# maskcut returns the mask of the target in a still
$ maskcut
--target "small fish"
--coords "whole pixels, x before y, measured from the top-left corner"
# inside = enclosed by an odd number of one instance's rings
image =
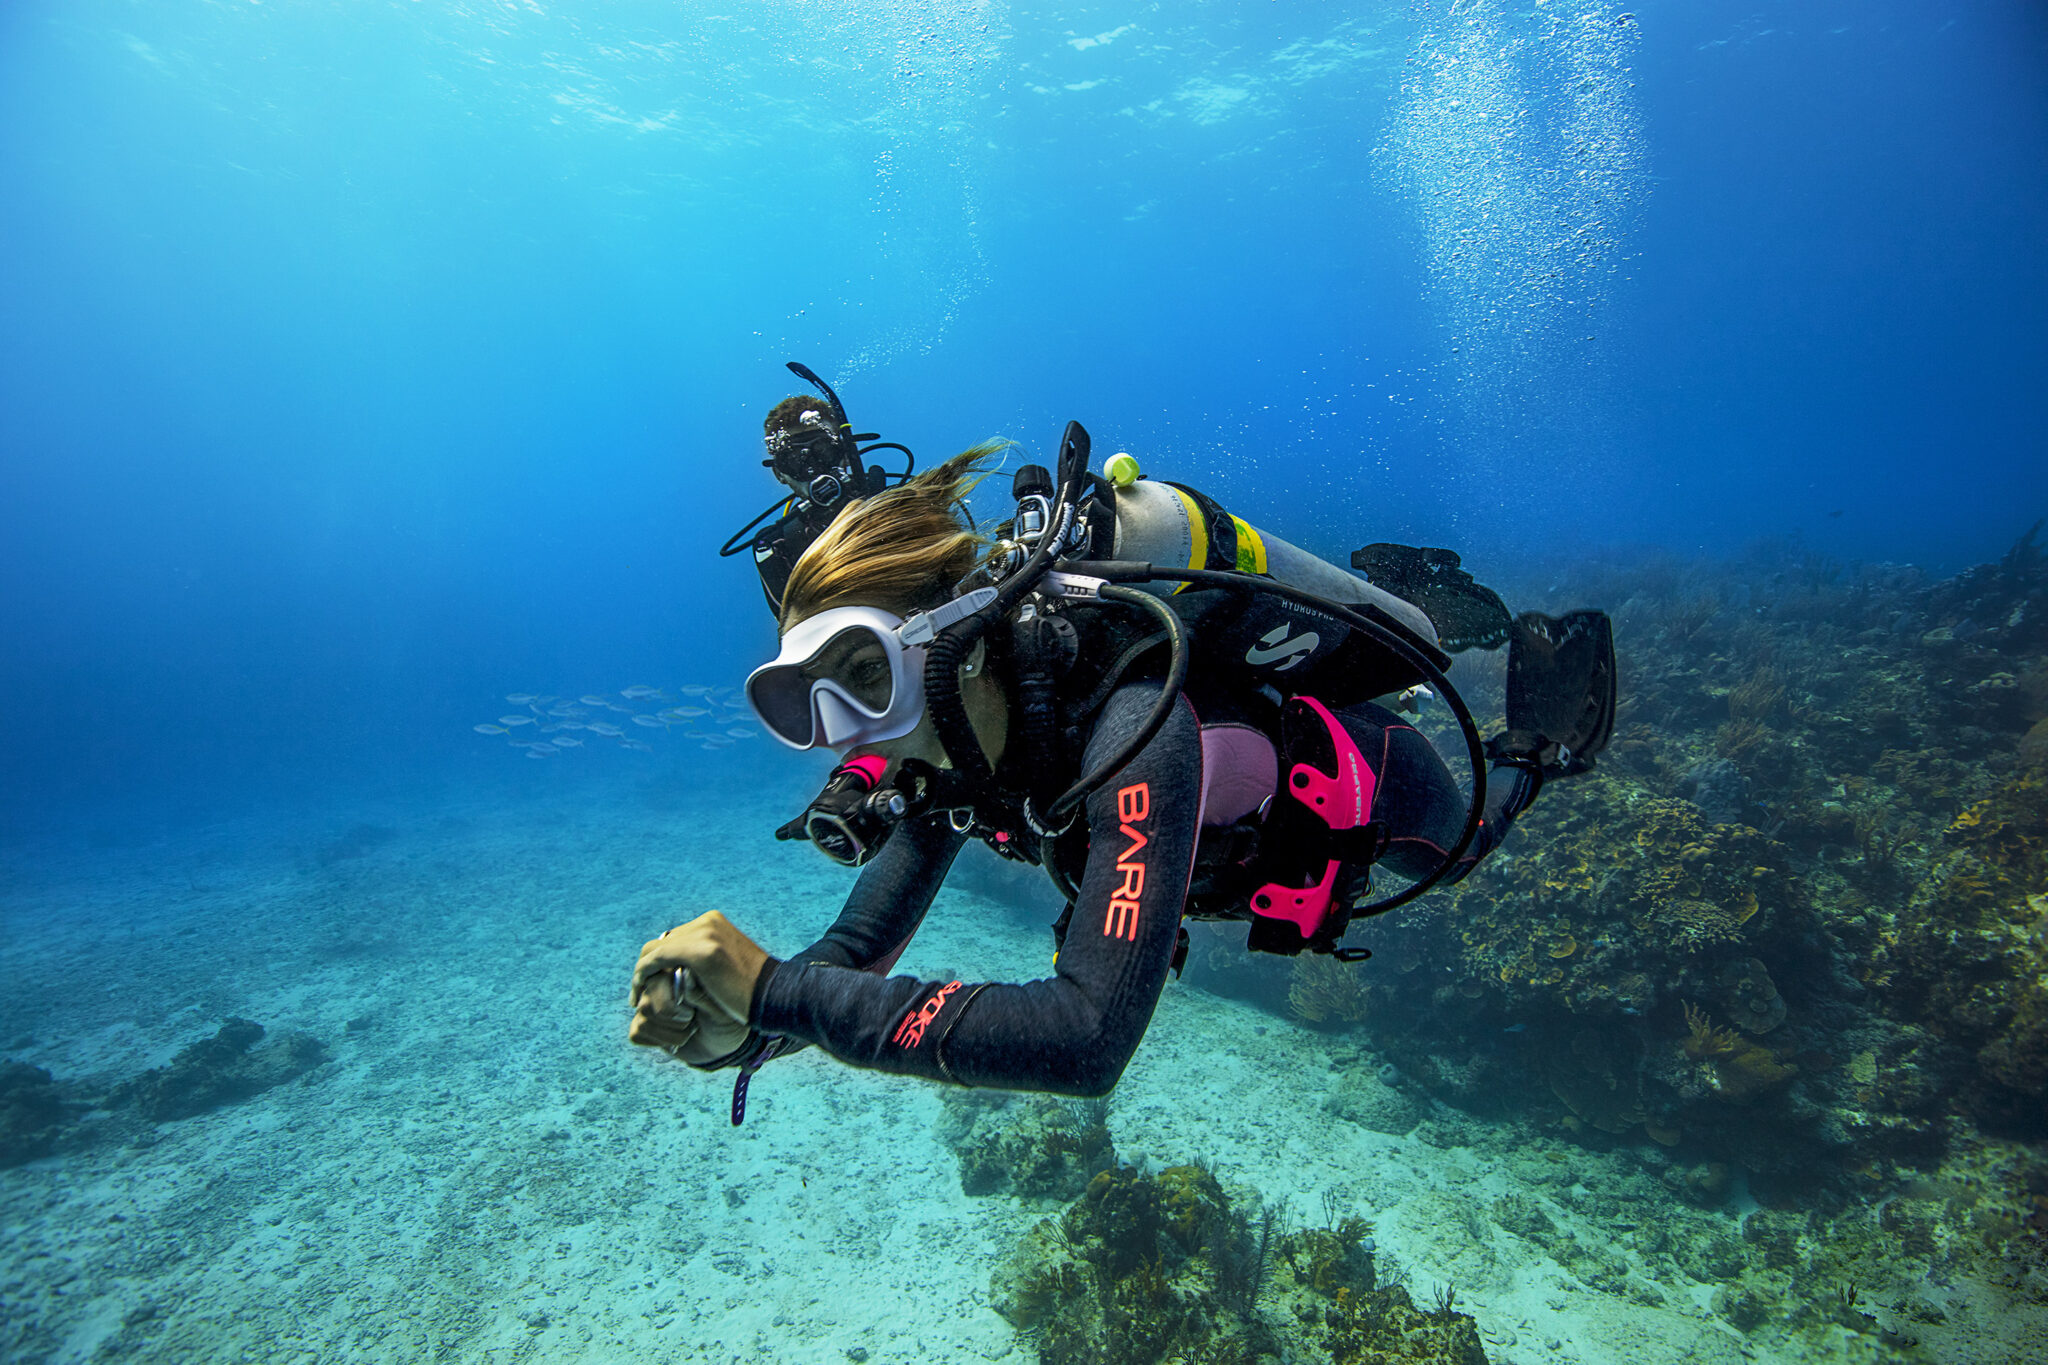
[[[509,703],[515,705],[529,705],[537,700],[536,694],[517,693],[519,694],[508,694],[504,699]]]
[[[620,695],[628,699],[636,700],[659,697],[660,693],[658,689],[644,685],[634,685],[621,690]]]
[[[749,739],[757,737],[758,731],[742,726],[735,726],[727,729],[724,733],[735,739]]]
[[[554,733],[565,727],[559,724],[541,724],[539,727],[539,733]]]
[[[483,723],[485,724],[477,724],[472,727],[475,732],[488,735],[499,735],[509,733],[508,728],[502,725]]]
[[[654,752],[653,747],[645,742],[634,739],[625,739],[621,741],[620,747],[641,752]]]
[[[666,728],[666,722],[654,716],[642,715],[636,715],[632,718],[637,725],[653,728]]]
[[[542,759],[551,757],[554,751],[546,746],[535,745],[527,748],[526,757],[530,759]]]
[[[583,715],[588,713],[576,707],[565,705],[560,705],[551,708],[548,712],[550,716],[560,718],[569,718]]]
[[[687,719],[694,719],[712,714],[709,709],[702,707],[679,707],[675,709],[679,715]]]
[[[694,697],[701,697],[707,694],[712,690],[709,685],[694,684],[684,686],[679,689],[682,695]]]
[[[551,742],[558,748],[567,748],[582,747],[582,740],[566,736],[559,736]]]
[[[1500,1030],[1504,1033],[1517,1034],[1526,1031],[1527,1027],[1526,1022],[1519,1022]]]
[[[620,738],[624,733],[620,727],[607,723],[592,723],[584,726],[589,732],[610,738]]]
[[[728,744],[706,740],[700,744],[700,748],[706,751],[718,751],[731,746]]]
[[[582,705],[594,707],[608,707],[611,703],[605,698],[595,694],[585,694],[578,699]]]
[[[510,727],[516,727],[535,723],[535,718],[531,716],[513,714],[499,717],[497,723]]]

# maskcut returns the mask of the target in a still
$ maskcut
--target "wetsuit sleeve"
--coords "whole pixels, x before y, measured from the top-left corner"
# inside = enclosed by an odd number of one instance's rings
[[[1088,799],[1089,854],[1055,976],[1024,984],[928,982],[907,976],[883,977],[800,955],[781,965],[757,997],[754,1024],[760,1031],[812,1042],[850,1064],[978,1086],[1098,1096],[1113,1088],[1151,1020],[1175,945],[1199,825],[1201,778],[1199,727],[1184,700],[1152,743]],[[1087,746],[1088,766],[1114,752],[1140,726],[1158,691],[1139,685],[1122,689],[1107,703]]]
[[[965,840],[941,814],[909,821],[896,832],[861,874],[835,922],[820,939],[790,959],[793,963],[811,963],[881,972],[889,970],[916,932]]]

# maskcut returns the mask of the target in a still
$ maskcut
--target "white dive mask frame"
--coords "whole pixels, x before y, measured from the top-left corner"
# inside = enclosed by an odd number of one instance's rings
[[[900,738],[914,730],[924,717],[924,647],[902,643],[903,618],[875,607],[849,606],[829,609],[799,623],[783,636],[777,658],[751,672],[744,687],[749,706],[773,736],[792,749],[805,750],[822,746],[838,750]],[[848,632],[868,635],[881,646],[889,665],[889,692],[880,709],[871,706],[846,685],[831,676],[807,678],[803,670]]]

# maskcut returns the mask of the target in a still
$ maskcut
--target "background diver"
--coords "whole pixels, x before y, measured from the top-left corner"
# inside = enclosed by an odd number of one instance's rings
[[[843,760],[807,811],[779,831],[862,870],[838,918],[816,943],[778,960],[714,910],[645,944],[632,976],[630,1037],[703,1069],[739,1068],[731,1117],[742,1120],[748,1078],[772,1056],[811,1043],[852,1064],[978,1086],[1099,1096],[1114,1087],[1187,949],[1183,918],[1245,920],[1253,951],[1367,956],[1339,944],[1348,925],[1469,873],[1550,778],[1586,771],[1612,732],[1615,673],[1610,622],[1600,611],[1514,617],[1446,551],[1370,545],[1353,562],[1402,595],[1343,571],[1245,523],[1193,489],[1142,478],[1127,455],[1089,474],[1086,431],[1070,423],[1056,476],[1029,464],[1016,474],[1017,514],[993,543],[972,531],[963,500],[1005,447],[995,442],[845,503],[806,541],[789,525],[757,563],[781,629],[781,652],[748,678],[748,699],[767,728],[791,748],[832,747]],[[1017,985],[889,976],[967,840],[1045,868],[1067,901],[1055,931],[1054,976]],[[1485,744],[1443,672],[1451,649],[1508,643],[1507,729]],[[1429,683],[1459,718],[1474,779],[1468,799],[1429,739],[1375,699]],[[1409,884],[1373,901],[1368,872],[1379,863]],[[832,391],[803,370],[823,390],[832,429],[852,433]]]

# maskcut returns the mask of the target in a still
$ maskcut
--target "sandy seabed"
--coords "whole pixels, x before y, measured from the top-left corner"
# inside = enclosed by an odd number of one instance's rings
[[[1029,1362],[1036,1354],[989,1306],[990,1274],[1042,1211],[962,1192],[955,1156],[934,1135],[944,1104],[937,1086],[849,1069],[814,1049],[774,1063],[757,1078],[745,1127],[727,1123],[731,1074],[701,1075],[624,1041],[626,977],[642,940],[714,907],[778,952],[794,951],[830,922],[851,875],[766,835],[785,815],[786,793],[754,790],[719,797],[386,805],[268,825],[250,821],[138,847],[10,856],[0,876],[0,1046],[88,1092],[160,1065],[233,1014],[321,1039],[328,1063],[253,1100],[172,1123],[96,1114],[84,1144],[0,1173],[0,1357],[10,1361],[384,1361]],[[1851,1350],[1773,1354],[1713,1315],[1710,1285],[1691,1285],[1656,1304],[1588,1289],[1529,1243],[1491,1224],[1499,1197],[1522,1192],[1589,1243],[1612,1235],[1509,1174],[1488,1144],[1442,1146],[1363,1130],[1324,1112],[1337,1079],[1331,1038],[1242,1003],[1170,982],[1150,1032],[1116,1092],[1109,1122],[1121,1157],[1165,1166],[1201,1156],[1229,1180],[1309,1211],[1329,1192],[1374,1222],[1382,1270],[1398,1266],[1419,1298],[1450,1282],[1497,1363],[1865,1359]],[[1051,937],[1016,909],[949,888],[898,969],[931,978],[1025,980],[1050,970]],[[1574,1152],[1592,1184],[1607,1159]]]

